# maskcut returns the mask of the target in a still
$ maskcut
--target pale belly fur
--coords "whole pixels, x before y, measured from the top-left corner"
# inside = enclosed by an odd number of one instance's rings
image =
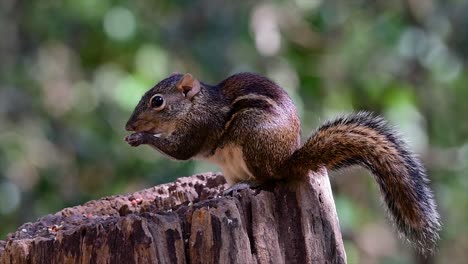
[[[202,158],[205,160],[213,163],[219,166],[222,170],[225,178],[227,182],[230,186],[236,183],[244,181],[252,181],[254,178],[253,174],[250,172],[246,165],[242,151],[240,147],[231,145],[225,145],[222,149],[218,149],[213,155],[207,158]]]

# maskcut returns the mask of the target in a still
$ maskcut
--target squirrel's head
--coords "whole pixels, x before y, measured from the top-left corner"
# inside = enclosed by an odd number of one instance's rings
[[[126,125],[126,131],[145,132],[156,134],[160,134],[164,136],[170,135],[175,129],[177,124],[181,122],[187,115],[193,102],[195,96],[200,92],[201,86],[199,81],[190,74],[180,74],[176,73],[161,81],[143,95]]]

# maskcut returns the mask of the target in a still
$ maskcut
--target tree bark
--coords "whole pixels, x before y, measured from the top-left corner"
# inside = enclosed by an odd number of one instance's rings
[[[42,217],[37,222],[24,224],[16,232],[9,235],[5,241],[0,241],[0,263],[347,263],[331,190],[326,170],[311,175],[309,179],[294,189],[278,182],[255,189],[245,189],[223,197],[222,192],[226,186],[222,175],[209,173],[179,179],[175,182],[161,185],[131,194],[108,197],[89,202],[83,205],[65,209],[57,213]]]

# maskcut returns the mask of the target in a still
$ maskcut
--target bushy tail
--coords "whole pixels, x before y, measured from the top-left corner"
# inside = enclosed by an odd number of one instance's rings
[[[302,168],[317,170],[320,166],[324,166],[328,169],[337,169],[354,165],[360,165],[365,167],[373,173],[383,196],[391,218],[401,232],[422,251],[432,251],[439,237],[438,232],[440,228],[439,217],[425,171],[419,160],[409,151],[406,144],[390,126],[383,119],[364,112],[360,112],[328,122],[319,128],[304,145],[293,154],[289,163],[292,169]]]

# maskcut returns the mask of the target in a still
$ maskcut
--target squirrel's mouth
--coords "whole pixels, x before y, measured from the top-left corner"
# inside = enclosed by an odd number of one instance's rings
[[[137,121],[137,124],[133,126],[127,124],[126,129],[128,131],[132,132],[141,133],[150,134],[156,137],[161,137],[163,133],[163,132],[156,129],[155,128],[150,122],[138,123]]]
[[[135,122],[129,123],[127,123],[126,128],[126,130],[130,132],[141,133],[149,134],[150,135],[159,138],[165,138],[169,136],[174,133],[175,129],[175,125],[174,124],[169,122],[167,123],[157,123],[145,120],[140,119]]]
[[[159,137],[163,137],[164,133],[162,132],[157,131],[153,130],[146,131],[140,130],[135,130],[131,132],[138,133],[142,133],[150,135],[156,137],[161,138]]]
[[[149,130],[151,131],[136,131],[136,133],[144,133],[152,136],[158,138],[165,138],[165,133],[153,130]]]
[[[159,138],[161,138],[163,134],[161,133],[154,133],[153,136]]]

